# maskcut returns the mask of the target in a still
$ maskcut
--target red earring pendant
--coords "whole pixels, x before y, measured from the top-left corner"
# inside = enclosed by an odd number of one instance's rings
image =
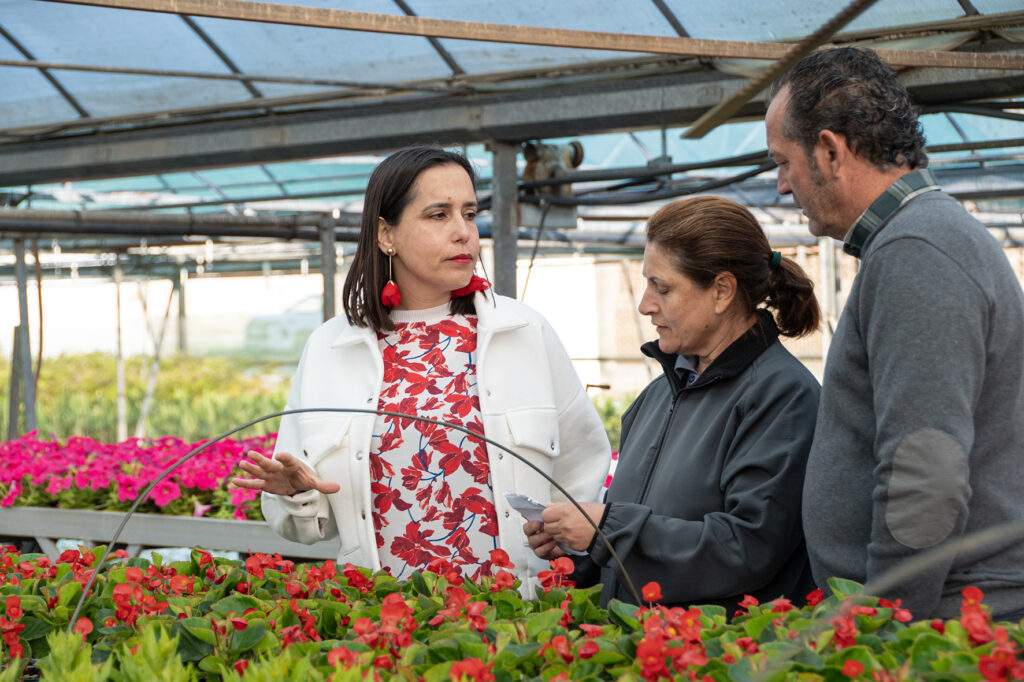
[[[388,248],[389,280],[383,288],[381,294],[381,302],[388,307],[397,307],[401,302],[401,295],[398,287],[392,278],[392,261],[393,249]]]
[[[482,291],[488,289],[493,285],[486,279],[473,274],[469,283],[465,286],[452,291],[451,295],[454,297],[459,297],[468,295],[478,291]]]

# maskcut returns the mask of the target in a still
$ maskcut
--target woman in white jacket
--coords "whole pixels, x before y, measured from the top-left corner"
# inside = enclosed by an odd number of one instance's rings
[[[488,292],[489,283],[473,274],[479,251],[473,169],[463,156],[431,147],[414,147],[392,154],[375,169],[368,183],[357,252],[343,288],[345,315],[326,322],[309,337],[292,386],[287,408],[353,408],[400,412],[457,424],[499,442],[559,482],[577,501],[595,501],[609,466],[610,448],[601,423],[555,333],[539,314],[514,300]],[[254,454],[239,466],[255,478],[235,478],[237,485],[262,490],[262,510],[270,525],[286,539],[307,543],[340,537],[339,562],[386,570],[401,580],[439,560],[470,576],[490,571],[490,551],[499,547],[509,554],[524,596],[532,597],[537,572],[548,567],[530,551],[519,517],[505,498],[506,491],[527,495],[543,503],[564,499],[544,477],[513,457],[455,429],[385,415],[327,412],[311,412],[283,417],[273,460]]]

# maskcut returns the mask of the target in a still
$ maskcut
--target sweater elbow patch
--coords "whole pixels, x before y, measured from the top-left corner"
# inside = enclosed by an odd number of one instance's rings
[[[931,547],[945,540],[953,530],[965,503],[967,479],[967,456],[961,445],[949,434],[935,428],[925,428],[911,433],[901,441],[894,455],[892,473],[888,488],[885,520],[891,534],[901,544],[916,549]]]

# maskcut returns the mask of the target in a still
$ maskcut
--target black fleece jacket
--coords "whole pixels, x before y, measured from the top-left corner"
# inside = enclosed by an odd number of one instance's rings
[[[641,352],[660,361],[665,373],[646,388],[623,416],[619,463],[607,496],[608,505],[600,526],[621,558],[637,590],[652,580],[660,583],[664,606],[720,604],[731,613],[747,593],[764,602],[784,595],[800,604],[812,585],[801,525],[801,494],[807,456],[812,440],[820,389],[812,374],[779,343],[777,327],[768,311],[761,311],[758,322],[724,351],[691,386],[683,386],[674,369],[677,356],[661,353],[656,341],[644,345]],[[613,598],[634,602],[605,544],[596,536],[586,557],[577,558],[574,578],[580,586],[603,582],[602,605]]]

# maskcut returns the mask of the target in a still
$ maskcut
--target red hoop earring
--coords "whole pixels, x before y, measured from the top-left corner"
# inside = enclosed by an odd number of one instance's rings
[[[388,307],[397,307],[401,302],[401,295],[398,287],[392,278],[392,257],[394,252],[393,248],[388,248],[388,254],[389,278],[381,293],[381,300],[382,304]]]

